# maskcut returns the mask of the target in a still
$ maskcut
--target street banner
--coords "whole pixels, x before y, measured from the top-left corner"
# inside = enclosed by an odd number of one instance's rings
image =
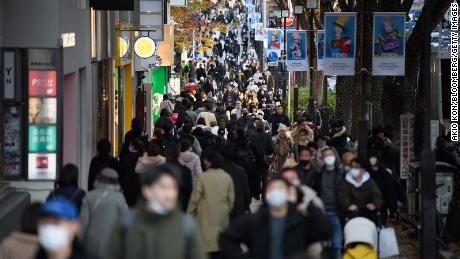
[[[325,37],[324,31],[319,31],[318,30],[316,39],[317,55],[317,70],[319,71],[323,71],[324,69],[324,50],[325,52],[324,35]]]
[[[404,34],[405,30],[405,19],[406,15],[404,12],[400,13],[374,13],[373,27],[373,59],[372,74],[378,76],[405,76],[405,38]]]
[[[263,31],[263,23],[258,23],[256,24],[255,35],[255,40],[258,41],[262,41],[264,40]]]
[[[281,40],[282,42],[281,34],[281,30],[279,29],[267,29],[267,58],[268,66],[277,66],[278,64],[278,59],[280,58],[281,54]]]
[[[307,53],[306,42],[307,40],[306,31],[294,30],[290,30],[286,32],[287,56],[286,67],[288,71],[307,71],[308,69]]]
[[[354,75],[355,71],[356,34],[356,12],[344,12],[342,13],[325,13],[325,54],[324,73],[325,75],[348,76]]]

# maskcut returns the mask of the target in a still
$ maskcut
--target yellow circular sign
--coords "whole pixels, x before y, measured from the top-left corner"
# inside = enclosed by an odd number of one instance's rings
[[[156,48],[155,43],[152,38],[146,37],[145,36],[137,39],[134,45],[134,50],[137,56],[141,57],[142,58],[148,58],[154,55]]]
[[[120,58],[121,58],[127,54],[128,50],[129,44],[125,38],[121,37],[119,37],[119,48]]]

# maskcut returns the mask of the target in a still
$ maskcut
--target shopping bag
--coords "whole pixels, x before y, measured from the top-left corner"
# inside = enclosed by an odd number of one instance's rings
[[[382,228],[379,233],[379,257],[382,258],[394,256],[399,255],[399,250],[395,232],[394,228],[388,227],[390,228]]]

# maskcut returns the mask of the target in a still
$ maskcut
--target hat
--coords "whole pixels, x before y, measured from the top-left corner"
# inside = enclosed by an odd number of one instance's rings
[[[101,177],[106,178],[104,179],[114,180],[118,180],[119,177],[117,172],[114,169],[110,168],[107,167],[107,168],[102,169],[101,174],[100,172]]]
[[[333,24],[338,26],[342,27],[342,30],[345,26],[345,25],[349,19],[349,16],[341,16],[339,17],[335,20]]]
[[[43,204],[41,208],[41,212],[42,216],[51,216],[55,217],[69,220],[74,221],[78,219],[78,212],[76,206],[71,202],[62,196],[56,196],[58,197],[53,197],[49,199],[46,203]]]
[[[371,245],[375,249],[377,249],[377,231],[376,227],[374,223],[368,219],[363,217],[356,217],[347,222],[344,228],[344,232],[345,246],[349,244],[356,243],[363,243]]]

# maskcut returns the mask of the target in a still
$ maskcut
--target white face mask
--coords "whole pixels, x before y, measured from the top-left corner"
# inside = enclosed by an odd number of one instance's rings
[[[324,159],[325,164],[329,166],[330,166],[334,165],[336,160],[335,156],[326,156]]]
[[[64,225],[57,225],[48,224],[39,226],[38,231],[39,242],[47,252],[56,252],[63,248],[71,242],[70,237],[69,229]]]
[[[148,199],[147,204],[147,209],[154,213],[161,215],[165,215],[169,213],[171,210],[163,206],[157,199],[152,191],[149,191],[148,193],[148,197],[145,197]]]
[[[354,177],[358,177],[360,174],[360,170],[355,168],[352,168],[350,171],[351,176]]]
[[[266,194],[266,200],[269,206],[273,207],[274,208],[279,208],[281,207],[287,202],[288,198],[288,194],[286,191],[278,190],[280,189],[276,189],[271,191]]]
[[[372,166],[375,166],[377,163],[377,158],[375,157],[370,157],[369,162]]]

